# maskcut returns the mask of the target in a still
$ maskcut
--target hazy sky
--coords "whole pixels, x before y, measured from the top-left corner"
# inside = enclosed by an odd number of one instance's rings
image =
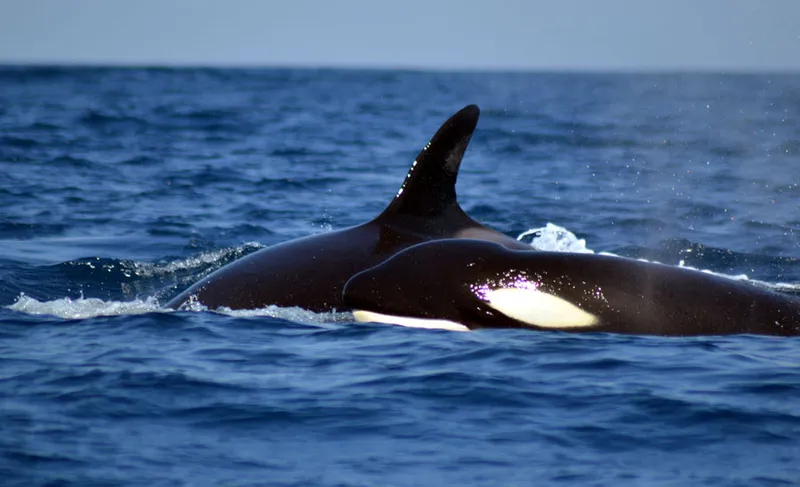
[[[690,69],[779,70],[800,70],[800,0],[281,0],[0,0],[0,63],[50,62],[140,64],[383,66],[438,68]]]

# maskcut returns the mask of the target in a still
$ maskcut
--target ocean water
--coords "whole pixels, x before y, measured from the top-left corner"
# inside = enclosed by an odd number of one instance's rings
[[[233,312],[170,312],[161,305],[196,280],[240,256],[272,244],[363,222],[380,212],[396,192],[413,158],[446,118],[467,103],[478,103],[483,113],[458,179],[459,200],[472,217],[513,237],[535,229],[535,246],[551,250],[608,252],[707,270],[800,295],[800,75],[463,73],[333,70],[120,69],[0,67],[0,484],[12,486],[362,486],[463,485],[800,486],[800,339],[754,336],[672,338],[498,330],[465,333],[353,323],[350,314],[271,308]]]

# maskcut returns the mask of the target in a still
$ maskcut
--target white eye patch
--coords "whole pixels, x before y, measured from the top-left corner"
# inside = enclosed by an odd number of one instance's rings
[[[453,322],[445,320],[417,318],[387,315],[368,311],[358,310],[352,312],[357,322],[367,322],[391,324],[415,328],[440,329],[455,331],[470,331],[466,326]]]
[[[509,317],[527,324],[543,328],[550,328],[559,329],[589,327],[600,324],[598,318],[562,298],[535,289],[525,288],[500,288],[498,289],[484,291],[483,297],[491,307]]]

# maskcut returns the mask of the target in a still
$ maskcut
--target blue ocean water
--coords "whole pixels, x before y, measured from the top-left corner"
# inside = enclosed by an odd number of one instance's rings
[[[170,312],[161,305],[191,283],[236,258],[277,242],[358,224],[375,216],[393,197],[415,155],[447,117],[467,103],[479,103],[483,113],[458,179],[459,200],[472,217],[512,236],[538,228],[538,248],[610,252],[703,269],[800,295],[800,75],[459,73],[335,70],[136,69],[3,67],[0,76],[0,484],[17,486],[483,485],[746,486],[800,485],[800,339],[751,336],[671,338],[497,330],[462,333],[353,323],[349,314],[272,308],[233,312]]]

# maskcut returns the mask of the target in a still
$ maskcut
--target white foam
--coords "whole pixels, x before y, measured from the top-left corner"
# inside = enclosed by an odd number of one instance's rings
[[[216,310],[217,313],[238,317],[267,317],[283,319],[297,323],[312,324],[349,323],[353,321],[353,315],[349,312],[315,312],[298,307],[280,307],[271,305],[263,308],[247,310],[232,310],[228,308],[222,307]]]
[[[50,315],[67,319],[82,319],[100,316],[135,315],[166,310],[160,306],[155,298],[151,297],[144,300],[139,299],[131,301],[106,301],[95,298],[82,298],[76,299],[64,298],[48,301],[39,301],[22,293],[14,304],[8,306],[8,309],[33,315]]]
[[[522,242],[524,237],[533,236],[530,243],[531,247],[537,250],[548,251],[578,253],[595,253],[592,249],[587,248],[585,239],[578,239],[576,235],[565,228],[548,222],[545,227],[532,229],[526,231],[520,234],[516,239]]]
[[[40,301],[22,293],[14,303],[6,308],[10,310],[34,315],[49,315],[66,319],[84,319],[102,316],[135,315],[153,312],[173,313],[177,311],[163,306],[153,297],[128,301],[107,301],[96,298],[63,298],[47,301]],[[354,321],[352,313],[346,312],[314,312],[297,307],[280,307],[271,305],[260,309],[234,310],[222,307],[212,312],[237,317],[257,317],[262,316],[283,319],[297,323],[313,324],[345,323]],[[179,311],[207,312],[208,308],[195,301],[190,301]]]

